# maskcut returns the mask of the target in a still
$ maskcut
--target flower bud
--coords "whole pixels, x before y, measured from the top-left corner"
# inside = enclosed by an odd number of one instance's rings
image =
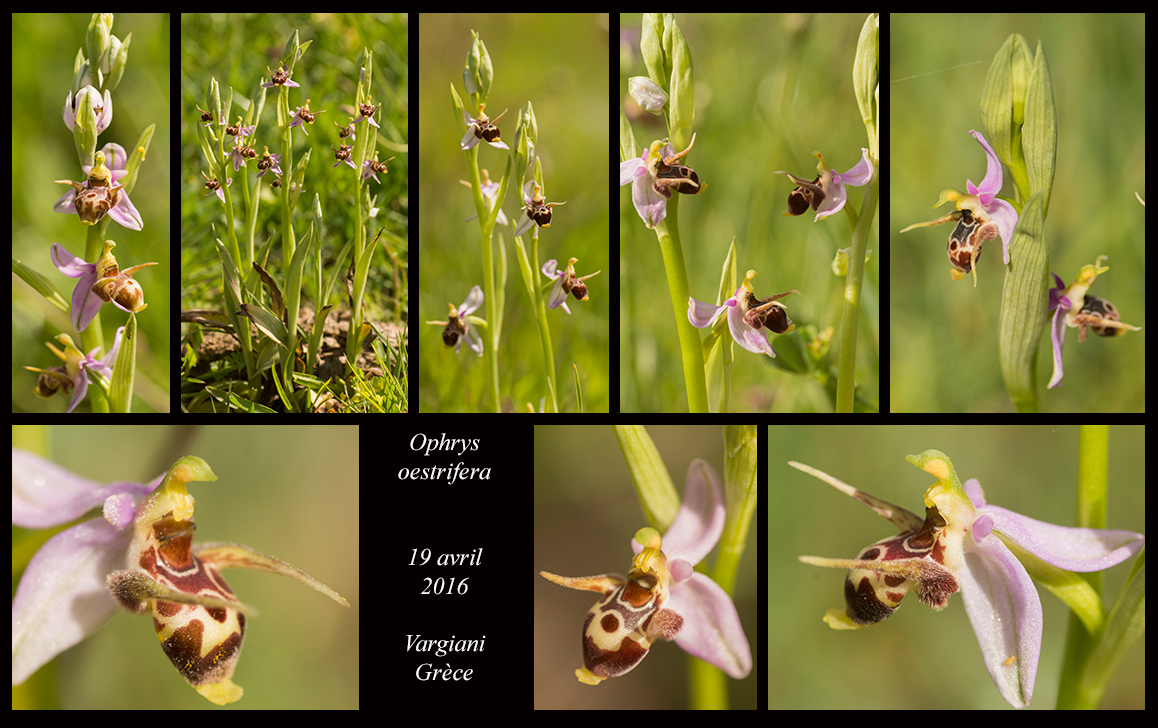
[[[654,81],[646,77],[638,76],[629,78],[629,94],[644,110],[655,115],[661,115],[668,101],[668,95]]]
[[[128,51],[131,40],[132,33],[129,33],[122,43],[114,36],[110,37],[112,45],[110,49],[111,69],[106,80],[105,88],[110,91],[115,90],[122,79],[127,62]]]
[[[76,114],[73,129],[74,139],[80,160],[93,160],[98,135],[97,124],[97,117],[93,101],[98,95],[81,92],[77,101]]]
[[[110,34],[112,23],[112,14],[100,13],[94,13],[87,30],[86,37],[86,43],[90,65],[95,69],[104,66],[102,62],[110,48]],[[101,69],[107,72],[107,66]]]
[[[467,93],[472,96],[476,106],[485,104],[493,78],[493,68],[490,57],[485,45],[476,32],[472,30],[473,41],[469,51],[463,73],[464,83]]]

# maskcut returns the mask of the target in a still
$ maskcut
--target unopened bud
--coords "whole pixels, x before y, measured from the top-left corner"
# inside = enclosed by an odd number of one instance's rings
[[[668,101],[668,95],[653,81],[647,77],[638,76],[629,78],[629,94],[643,109],[655,115],[660,115]]]

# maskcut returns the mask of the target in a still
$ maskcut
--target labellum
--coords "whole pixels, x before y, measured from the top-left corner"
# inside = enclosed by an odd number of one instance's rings
[[[200,694],[220,706],[240,699],[244,691],[231,680],[242,645],[248,618],[257,614],[253,608],[240,602],[218,572],[230,567],[243,567],[273,572],[294,578],[349,608],[348,602],[340,595],[293,566],[240,545],[224,543],[191,544],[196,527],[192,519],[194,500],[185,489],[188,481],[214,481],[218,480],[203,459],[187,455],[176,462],[158,487],[137,507],[132,528],[134,532],[126,560],[126,569],[111,573],[106,584],[117,602],[134,615],[150,610],[162,649],[179,672]]]
[[[938,612],[947,605],[949,597],[961,588],[954,572],[963,561],[959,531],[951,529],[935,504],[927,498],[925,518],[863,492],[825,473],[800,463],[790,462],[791,466],[822,479],[902,528],[902,533],[879,541],[863,549],[855,559],[836,559],[812,556],[799,556],[800,562],[823,567],[849,569],[844,586],[845,612],[829,609],[824,620],[832,629],[849,630],[864,627],[884,620],[894,613],[905,595],[914,588],[921,602]]]
[[[972,271],[974,265],[979,258],[984,241],[997,237],[997,225],[991,222],[985,223],[975,217],[970,210],[964,209],[957,214],[961,217],[948,240],[947,251],[952,267],[951,276],[952,280],[960,280]]]
[[[1090,325],[1091,331],[1100,336],[1110,337],[1124,335],[1126,330],[1103,323],[1109,321],[1120,322],[1120,315],[1115,305],[1105,299],[1090,295],[1086,295],[1084,304],[1081,310],[1081,314],[1086,314],[1094,320],[1103,322],[1102,325]],[[1079,331],[1079,340],[1084,342],[1086,334],[1085,326],[1080,326]]]
[[[751,291],[746,291],[746,302],[747,310],[743,318],[744,323],[756,329],[767,328],[775,333],[780,334],[792,331],[795,327],[787,315],[785,305],[778,303],[778,300],[792,294],[799,294],[799,290],[792,290],[762,299],[757,299]]]
[[[584,666],[575,671],[576,677],[585,684],[596,685],[608,678],[625,674],[634,668],[646,655],[655,639],[673,640],[683,625],[683,617],[671,609],[664,609],[671,580],[666,557],[661,550],[661,536],[654,528],[643,528],[636,533],[635,540],[645,546],[634,558],[627,579],[618,574],[574,578],[560,576],[544,571],[538,572],[546,579],[567,588],[600,592],[604,595],[588,612],[583,627]]]
[[[653,186],[655,191],[667,199],[672,198],[672,190],[685,194],[699,194],[706,189],[706,183],[701,183],[697,174],[692,168],[675,162],[690,152],[695,140],[695,134],[688,147],[683,151],[654,162],[656,179]]]

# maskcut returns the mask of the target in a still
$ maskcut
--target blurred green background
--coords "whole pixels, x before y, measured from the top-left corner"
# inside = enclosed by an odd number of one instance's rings
[[[818,161],[808,153],[820,150],[831,167],[842,173],[860,161],[867,139],[852,86],[854,51],[866,14],[775,15],[677,14],[677,20],[693,55],[697,98],[695,146],[686,161],[709,186],[702,195],[681,197],[680,230],[692,298],[715,302],[728,247],[735,236],[739,283],[749,268],[763,273],[754,283],[758,298],[797,288],[803,294],[782,300],[796,326],[837,327],[843,304],[844,279],[830,270],[837,249],[850,246],[851,228],[843,212],[814,224],[814,215],[784,217],[788,193],[796,186],[777,169],[813,180]],[[626,411],[686,411],[686,397],[679,348],[661,254],[654,231],[647,230],[633,207],[628,186],[619,190],[621,325],[621,407]],[[734,411],[831,411],[831,400],[818,383],[784,373],[768,357],[752,355],[735,345],[731,406]],[[858,349],[858,383],[875,400],[878,387],[879,245],[872,243],[873,256],[865,270]],[[635,104],[627,96],[628,77],[648,74],[639,53],[641,14],[623,14],[618,98],[626,110]],[[662,117],[628,114],[640,148],[667,136]],[[859,209],[864,190],[850,187],[849,201]],[[786,343],[773,335],[772,346],[779,354]],[[836,346],[828,359],[835,367]]]
[[[559,309],[548,311],[559,385],[558,400],[563,411],[575,411],[573,363],[579,368],[586,411],[608,412],[608,344],[609,295],[607,159],[600,156],[608,149],[608,18],[607,14],[530,14],[422,15],[420,22],[420,120],[424,133],[421,163],[422,209],[421,287],[423,304],[418,321],[445,320],[448,302],[460,306],[473,285],[483,285],[482,251],[477,221],[465,222],[475,212],[470,191],[458,183],[468,177],[465,153],[460,150],[462,120],[456,117],[450,90],[452,84],[468,106],[461,76],[473,29],[479,33],[492,59],[494,79],[486,109],[492,119],[509,108],[499,125],[504,142],[512,145],[518,110],[532,102],[536,116],[547,200],[568,202],[555,210],[551,228],[539,232],[539,265],[554,257],[563,266],[574,256],[578,276],[604,271],[588,281],[590,301],[569,301],[571,316]],[[539,336],[518,264],[511,226],[496,225],[495,259],[502,245],[507,257],[506,311],[502,328],[500,383],[504,406],[523,411],[529,401],[537,409],[546,389]],[[440,327],[420,324],[420,406],[423,411],[477,411],[489,400],[486,362],[465,348],[459,356],[442,344]],[[493,181],[502,177],[508,154],[483,144],[479,154],[479,167],[488,169]],[[511,182],[502,209],[512,221],[521,213],[521,186]],[[536,271],[539,283],[548,280]]]
[[[945,215],[950,207],[932,208],[944,188],[965,189],[967,178],[979,184],[986,171],[985,154],[967,131],[981,130],[979,97],[992,57],[1011,33],[1020,32],[1034,49],[1041,40],[1050,66],[1058,121],[1057,165],[1046,231],[1051,251],[1050,267],[1068,286],[1082,266],[1108,254],[1109,273],[1099,277],[1090,293],[1113,301],[1126,323],[1144,327],[1145,210],[1133,197],[1136,190],[1145,198],[1145,21],[1142,15],[953,15],[892,15],[891,77],[900,81],[890,84],[893,174],[891,185],[891,404],[893,411],[1013,411],[1000,374],[997,339],[1004,274],[998,240],[987,242],[977,268],[979,284],[950,280],[946,251],[950,225],[896,234],[905,226]],[[1039,347],[1037,378],[1043,411],[1143,411],[1145,406],[1144,365],[1145,331],[1111,339],[1093,336],[1079,345],[1076,328],[1068,330],[1061,387],[1045,391],[1053,367],[1048,328]],[[1012,196],[1012,182],[1007,178],[1001,196]]]
[[[822,622],[826,610],[843,606],[844,571],[799,563],[797,555],[853,559],[864,547],[897,533],[895,526],[828,484],[787,466],[788,459],[808,464],[870,494],[923,515],[922,496],[935,479],[903,459],[933,447],[947,453],[962,480],[978,478],[988,502],[1043,521],[1065,526],[1075,526],[1078,427],[942,427],[912,426],[877,428],[792,426],[770,428],[768,467],[768,611],[764,646],[768,651],[767,690],[771,709],[1009,709],[988,676],[960,594],[953,595],[944,611],[933,612],[909,593],[893,616],[873,627],[840,633]],[[1138,427],[1111,429],[1108,516],[1108,527],[1145,533],[1145,429]],[[1043,646],[1031,709],[1049,709],[1055,705],[1070,611],[1054,596],[1039,589],[1044,615]],[[1145,640],[1128,654],[1109,686],[1105,708],[1145,708]],[[1104,599],[1112,600],[1128,576],[1133,560],[1104,571]]]
[[[122,269],[152,261],[160,263],[133,276],[142,286],[149,309],[137,316],[138,344],[133,411],[169,411],[171,334],[170,275],[170,35],[168,14],[115,14],[112,33],[122,40],[133,33],[124,77],[113,94],[113,122],[98,138],[98,147],[114,141],[131,153],[144,128],[156,123],[154,136],[130,198],[145,222],[141,231],[132,231],[111,222],[106,235],[117,243],[115,253]],[[72,132],[62,121],[62,111],[72,80],[77,50],[83,47],[91,14],[13,14],[12,51],[12,255],[46,276],[69,302],[76,281],[58,272],[48,256],[54,241],[82,257],[87,232],[75,216],[55,213],[52,206],[69,188],[52,180],[83,180]],[[44,368],[62,363],[44,344],[60,333],[68,333],[79,346],[80,338],[66,315],[12,274],[12,411],[52,413],[64,412],[69,402],[63,394],[44,401],[32,395],[37,375],[21,368],[24,364]],[[128,314],[110,305],[101,308],[106,353]],[[89,412],[87,400],[74,411]]]

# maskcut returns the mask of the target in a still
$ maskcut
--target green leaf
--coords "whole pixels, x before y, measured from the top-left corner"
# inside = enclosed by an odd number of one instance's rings
[[[662,532],[668,529],[680,508],[680,500],[665,464],[654,443],[643,426],[615,426],[614,430],[624,455],[646,517],[649,523]]]
[[[114,366],[109,395],[109,405],[112,412],[117,413],[129,413],[131,409],[131,402],[135,373],[135,341],[136,327],[135,314],[130,313],[127,323],[124,330]]]
[[[1025,124],[1023,130],[1022,145],[1029,177],[1030,194],[1040,191],[1044,193],[1043,215],[1048,216],[1048,212],[1055,169],[1057,136],[1056,110],[1049,68],[1042,45],[1039,41],[1025,101]]]
[[[67,315],[69,312],[69,305],[54,284],[37,271],[31,268],[13,256],[12,261],[12,271],[50,302]]]
[[[1049,282],[1049,248],[1046,239],[1044,213],[1044,192],[1039,191],[1029,198],[1021,214],[1011,245],[1011,261],[1005,276],[999,331],[1000,360],[1006,388],[1019,411],[1037,411],[1035,386],[1036,355],[1039,342],[1046,323]]]

